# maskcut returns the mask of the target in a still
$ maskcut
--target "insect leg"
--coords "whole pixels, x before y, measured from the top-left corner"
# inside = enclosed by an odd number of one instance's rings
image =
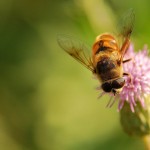
[[[123,76],[128,76],[129,78],[130,83],[134,83],[133,82],[131,74],[127,73],[126,74],[124,71]]]
[[[129,47],[130,43],[130,41],[128,37],[127,37],[124,42],[122,46],[120,52],[121,50],[121,57],[122,55],[121,60],[122,60],[125,54]]]
[[[124,63],[128,62],[132,60],[132,58],[128,58],[130,59],[123,60],[123,64]]]
[[[125,73],[124,71],[123,76],[132,76],[128,73]]]
[[[110,108],[112,100],[114,97],[115,96],[111,96],[106,106],[107,107],[109,107]]]
[[[102,93],[98,96],[98,100],[99,99],[104,95],[107,93],[104,92],[100,92]]]
[[[115,102],[116,100],[116,96],[114,96],[114,98],[112,102],[109,106],[109,108],[111,108]]]

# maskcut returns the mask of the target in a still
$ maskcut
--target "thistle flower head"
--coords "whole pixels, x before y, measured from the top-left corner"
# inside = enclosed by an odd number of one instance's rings
[[[124,58],[131,58],[133,59],[129,62],[123,64],[124,72],[129,73],[130,75],[130,76],[126,78],[126,82],[121,93],[120,92],[120,96],[118,108],[120,111],[123,107],[125,102],[128,102],[130,106],[132,112],[134,112],[134,107],[135,107],[137,102],[140,102],[141,106],[145,108],[145,104],[144,100],[149,94],[150,96],[150,59],[148,56],[148,52],[146,47],[142,48],[144,49],[136,53],[134,52],[134,48],[131,44]]]

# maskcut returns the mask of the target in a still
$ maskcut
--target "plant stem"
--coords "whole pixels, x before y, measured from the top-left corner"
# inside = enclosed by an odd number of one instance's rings
[[[145,146],[146,150],[150,150],[150,134],[146,135],[143,137],[143,139]]]

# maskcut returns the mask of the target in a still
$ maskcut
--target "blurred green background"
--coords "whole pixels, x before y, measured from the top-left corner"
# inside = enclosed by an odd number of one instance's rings
[[[110,109],[105,108],[108,100],[107,96],[97,101],[98,92],[94,88],[100,83],[92,78],[92,74],[86,69],[75,61],[65,53],[61,49],[58,45],[56,39],[57,34],[62,33],[76,36],[92,45],[97,35],[104,32],[113,32],[118,18],[120,15],[130,8],[134,8],[136,17],[134,31],[132,38],[137,50],[142,48],[144,44],[150,44],[149,36],[150,34],[150,12],[149,8],[150,4],[150,0],[134,1],[128,0],[124,1],[112,0],[38,0],[1,0],[0,3],[0,150],[102,150],[128,150],[143,150],[144,146],[141,140],[135,137],[130,137],[124,133],[119,121],[119,114],[117,111],[117,103]]]

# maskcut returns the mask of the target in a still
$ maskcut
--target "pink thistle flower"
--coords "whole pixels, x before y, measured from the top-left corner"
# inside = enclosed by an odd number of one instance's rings
[[[135,107],[137,102],[140,102],[141,106],[144,107],[145,107],[145,103],[144,101],[147,96],[150,95],[150,59],[148,56],[148,54],[147,47],[143,47],[145,48],[141,51],[140,51],[137,53],[134,52],[134,48],[133,45],[130,45],[130,46],[126,54],[125,53],[125,58],[132,58],[133,60],[124,64],[123,63],[124,72],[125,72],[129,73],[131,77],[127,77],[126,80],[125,86],[124,86],[122,91],[119,96],[120,97],[119,100],[118,110],[121,110],[123,107],[126,100],[129,104],[132,112],[134,112],[134,107]]]

